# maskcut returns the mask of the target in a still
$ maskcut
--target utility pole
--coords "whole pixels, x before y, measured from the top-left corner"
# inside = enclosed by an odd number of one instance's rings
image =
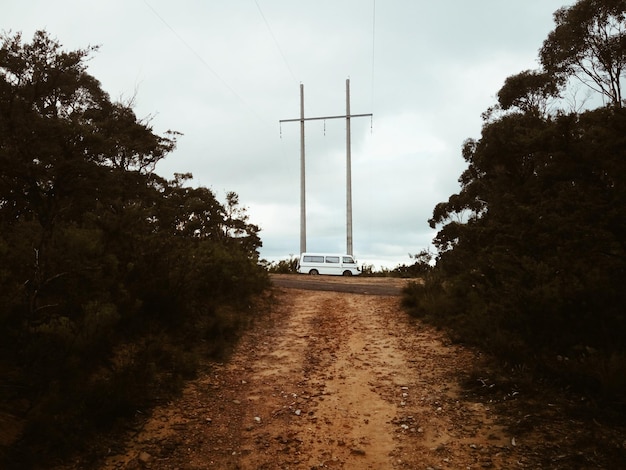
[[[350,84],[349,79],[346,79],[346,215],[347,219],[346,224],[346,253],[349,255],[353,255],[353,241],[352,218],[352,192],[351,169],[351,120],[350,107]]]
[[[360,117],[372,116],[372,114],[351,114],[350,109],[350,80],[346,79],[346,115],[341,115],[327,116],[304,118],[304,91],[303,84],[300,85],[300,108],[301,106],[300,118],[279,120],[279,123],[288,122],[300,122],[300,132],[301,136],[300,149],[301,157],[300,155],[301,167],[300,171],[301,179],[301,205],[300,212],[301,216],[300,227],[300,253],[306,252],[306,232],[305,169],[305,121],[335,119],[341,118],[346,120],[346,210],[347,224],[346,228],[347,232],[346,247],[347,254],[353,255],[352,212],[352,192],[351,169],[351,118]]]
[[[302,253],[306,252],[306,192],[305,169],[305,129],[304,106],[304,85],[300,83],[300,174],[301,186],[300,197],[301,201],[300,214],[300,252]]]

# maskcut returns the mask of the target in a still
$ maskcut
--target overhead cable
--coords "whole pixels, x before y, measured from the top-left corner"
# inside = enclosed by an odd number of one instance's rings
[[[263,12],[257,0],[254,1],[262,18],[273,40],[275,45],[279,52],[286,66],[295,82],[299,83],[288,62],[274,34],[272,29]]]
[[[220,76],[198,52],[161,16],[150,4],[147,0],[143,1],[154,14],[178,39],[213,75],[217,79],[258,119],[266,125],[270,125],[249,105],[250,104],[230,86],[227,81]]]

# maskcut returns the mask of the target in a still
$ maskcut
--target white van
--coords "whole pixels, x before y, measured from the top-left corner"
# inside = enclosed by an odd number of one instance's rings
[[[301,273],[313,275],[341,275],[348,276],[361,274],[360,270],[355,260],[351,255],[343,254],[302,253],[298,262],[297,271]]]

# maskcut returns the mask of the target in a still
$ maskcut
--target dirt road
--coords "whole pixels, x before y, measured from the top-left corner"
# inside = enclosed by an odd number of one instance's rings
[[[157,410],[117,448],[112,448],[101,469],[305,469],[326,468],[349,469],[583,468],[595,468],[593,458],[580,457],[585,448],[576,447],[580,424],[559,418],[559,408],[546,408],[546,415],[538,411],[504,417],[496,413],[496,405],[521,392],[501,386],[496,394],[478,399],[461,386],[481,361],[474,352],[447,343],[443,335],[410,319],[399,306],[400,297],[285,288],[277,288],[274,311],[247,333],[228,362],[213,366],[211,372],[188,384],[181,398]],[[532,421],[542,432],[516,434],[520,423]],[[551,429],[557,440],[551,444],[541,441]],[[556,435],[564,426],[572,426],[571,435]],[[558,439],[569,440],[567,450],[560,448]],[[570,465],[572,457],[586,465]],[[484,378],[481,388],[494,387]],[[614,443],[618,448],[623,443],[617,438]]]

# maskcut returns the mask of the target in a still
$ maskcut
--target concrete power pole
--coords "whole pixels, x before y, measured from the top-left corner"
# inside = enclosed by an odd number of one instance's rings
[[[300,118],[280,120],[279,123],[300,121],[300,132],[301,136],[300,143],[300,155],[301,167],[300,171],[301,179],[301,187],[300,202],[301,200],[300,215],[301,219],[300,224],[300,253],[306,252],[306,193],[305,188],[306,184],[305,179],[305,121],[312,120],[322,120],[344,118],[346,119],[346,201],[347,232],[346,247],[347,254],[353,255],[352,210],[352,192],[351,169],[351,118],[360,117],[372,116],[372,114],[351,114],[350,107],[350,82],[348,78],[346,81],[346,115],[316,117],[304,118],[304,88],[302,83],[300,86]]]
[[[306,252],[306,192],[305,169],[305,129],[304,106],[304,88],[303,84],[300,84],[300,166],[300,175],[301,185],[300,198],[301,202],[300,213],[300,253]]]
[[[346,214],[347,218],[346,225],[346,253],[353,256],[353,241],[352,218],[352,192],[351,169],[351,140],[350,89],[350,82],[348,78],[346,81]]]

